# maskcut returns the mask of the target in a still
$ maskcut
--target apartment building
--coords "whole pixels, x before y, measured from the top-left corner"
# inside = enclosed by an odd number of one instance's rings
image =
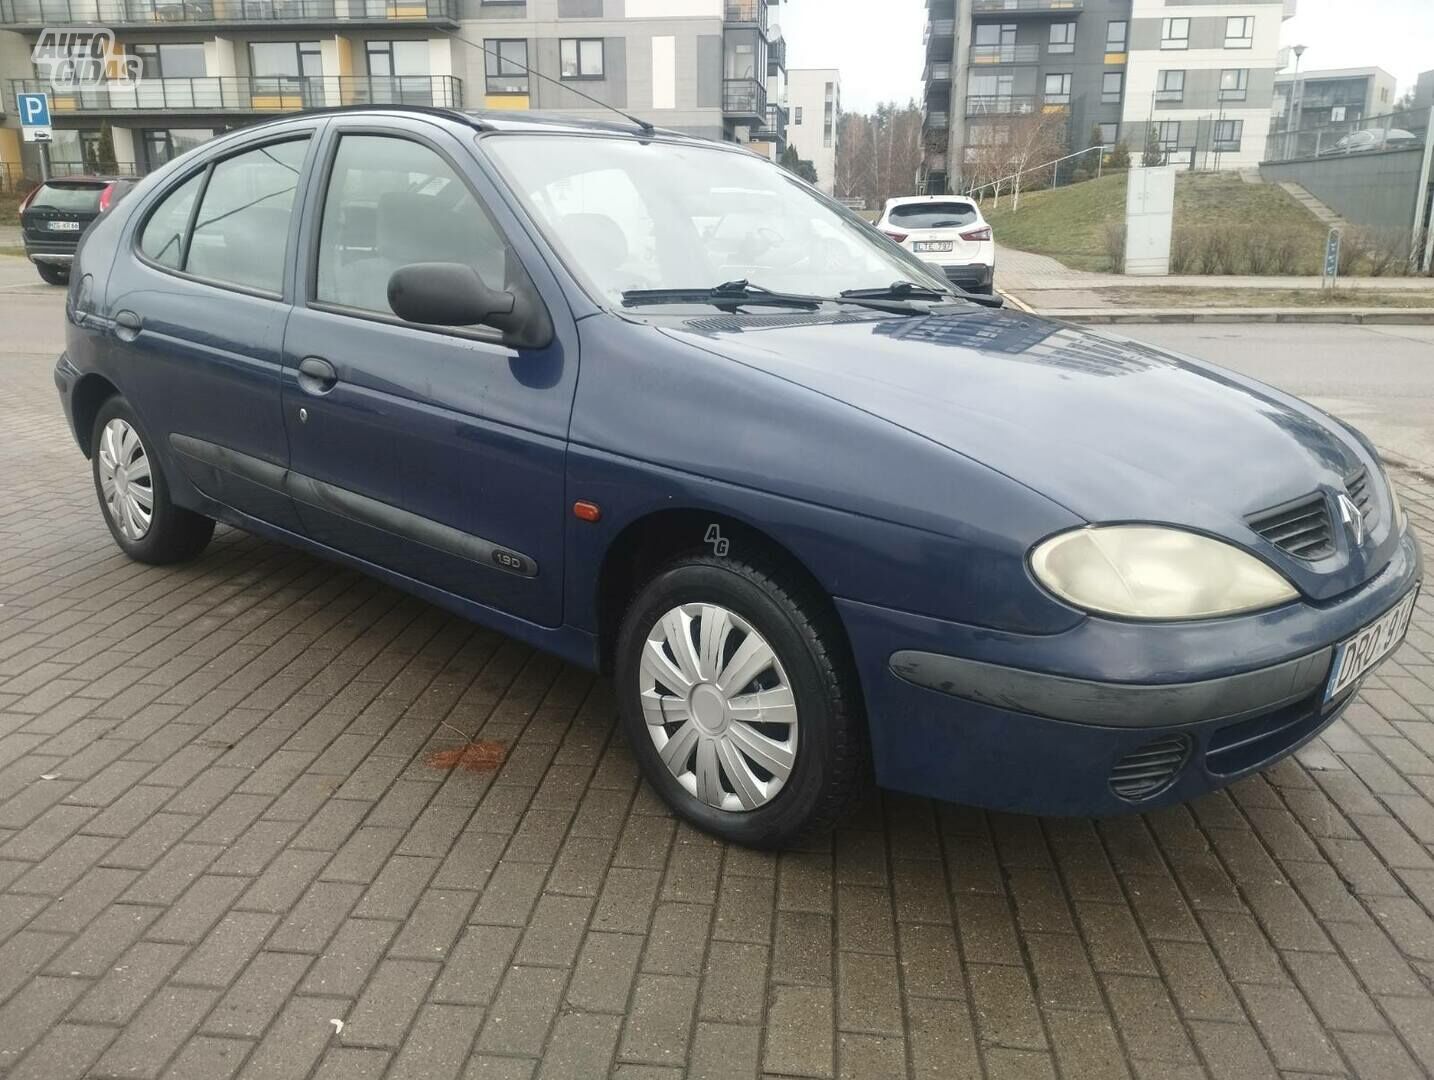
[[[1365,118],[1388,114],[1393,111],[1396,98],[1396,80],[1394,75],[1378,67],[1283,72],[1275,77],[1273,107],[1273,129],[1277,132],[1304,131],[1344,124],[1355,130]]]
[[[836,68],[793,69],[788,72],[788,140],[801,159],[812,162],[817,174],[817,186],[827,194],[833,194],[841,112],[840,73]]]
[[[931,193],[959,189],[982,148],[1007,142],[1015,126],[1035,115],[1058,118],[1065,128],[1058,142],[1074,150],[1089,146],[1097,128],[1102,144],[1126,143],[1138,157],[1152,124],[1169,161],[1207,168],[1241,168],[1260,160],[1268,128],[1281,25],[1294,11],[1294,0],[929,0],[925,43],[923,161],[918,187]]]
[[[548,111],[591,117],[611,114],[572,90],[668,127],[711,138],[747,141],[784,117],[769,111],[769,12],[777,0],[0,0],[0,167],[36,174],[36,150],[18,140],[15,94],[48,91],[56,130],[50,156],[58,171],[92,168],[111,159],[121,170],[147,171],[217,132],[294,110],[370,103]],[[44,31],[82,28],[87,35],[58,36]]]

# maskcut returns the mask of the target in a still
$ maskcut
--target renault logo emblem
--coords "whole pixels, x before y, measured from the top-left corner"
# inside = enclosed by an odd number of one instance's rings
[[[1349,495],[1342,493],[1337,498],[1342,522],[1353,538],[1353,543],[1355,547],[1362,545],[1364,538],[1364,519],[1361,511]]]

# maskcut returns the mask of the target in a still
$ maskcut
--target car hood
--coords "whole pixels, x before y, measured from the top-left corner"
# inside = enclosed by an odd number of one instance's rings
[[[663,332],[855,407],[982,463],[1052,499],[1088,522],[1153,521],[1180,524],[1250,545],[1275,561],[1290,562],[1248,528],[1247,516],[1323,489],[1337,495],[1353,472],[1372,465],[1353,436],[1329,416],[1287,395],[1216,367],[1110,335],[1099,334],[1012,312],[963,307],[954,313],[902,318],[867,312],[698,317],[664,321]],[[1384,528],[1364,550],[1341,551],[1340,566],[1321,566],[1317,582],[1296,567],[1307,593],[1326,596],[1364,580],[1387,561],[1394,539]]]

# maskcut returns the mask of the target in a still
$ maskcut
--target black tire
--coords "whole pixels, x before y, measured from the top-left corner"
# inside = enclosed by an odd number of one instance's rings
[[[212,519],[175,505],[171,501],[162,463],[153,452],[153,443],[143,428],[130,405],[122,396],[116,395],[104,402],[97,413],[91,436],[91,460],[93,481],[102,514],[117,545],[131,558],[148,564],[163,565],[190,560],[199,555],[209,543],[216,525]],[[121,420],[133,430],[149,467],[149,485],[145,489],[152,504],[152,513],[146,530],[137,538],[125,534],[107,500],[102,479],[102,452],[106,452],[103,441],[107,426],[114,420]]]
[[[870,791],[869,741],[860,689],[843,634],[826,604],[793,575],[759,561],[698,554],[677,559],[653,576],[634,596],[619,628],[614,675],[622,725],[647,779],[680,816],[717,837],[755,848],[785,848],[808,834],[826,832]],[[764,804],[748,810],[719,809],[690,792],[664,763],[648,727],[642,704],[642,657],[648,638],[666,614],[682,604],[717,604],[742,619],[772,647],[790,686],[798,720],[794,762],[783,786]],[[724,766],[724,790],[735,793]]]
[[[70,276],[69,268],[43,262],[35,262],[35,267],[42,280],[48,284],[56,286],[63,286],[68,284]]]

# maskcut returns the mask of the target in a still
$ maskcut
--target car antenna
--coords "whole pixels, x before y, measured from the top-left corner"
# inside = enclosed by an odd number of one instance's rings
[[[574,87],[568,83],[554,78],[526,65],[501,56],[498,52],[458,34],[451,34],[454,38],[478,49],[486,56],[492,56],[502,63],[515,64],[529,74],[545,81],[561,87],[591,102],[620,116],[638,127],[644,134],[649,136],[655,133],[656,129],[652,123],[616,107]]]

